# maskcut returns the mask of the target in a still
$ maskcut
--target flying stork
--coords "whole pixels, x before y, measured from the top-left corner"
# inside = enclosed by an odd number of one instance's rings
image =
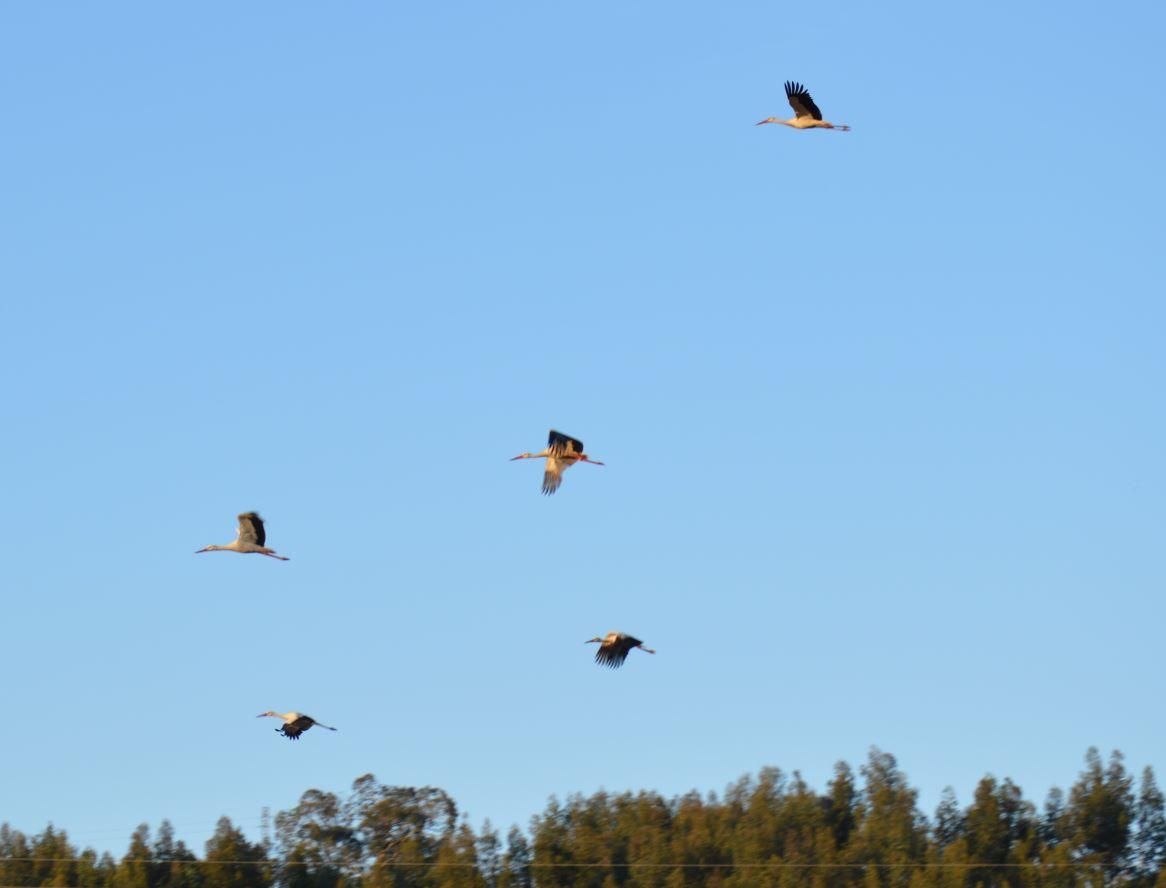
[[[523,453],[511,459],[511,461],[530,458],[546,458],[546,465],[542,488],[542,493],[548,495],[553,494],[560,486],[563,472],[579,461],[599,465],[605,464],[591,459],[585,454],[583,442],[556,431],[550,429],[547,448],[538,453]]]
[[[258,715],[257,717],[275,717],[283,720],[284,724],[275,730],[291,740],[298,740],[301,735],[315,725],[335,732],[336,728],[324,725],[307,715],[296,712],[280,713],[273,711],[267,711]]]
[[[640,640],[625,633],[611,631],[606,636],[593,638],[584,643],[599,643],[599,647],[596,652],[595,662],[613,669],[618,668],[624,663],[631,649],[638,648],[649,654],[656,654],[655,650],[645,647]]]
[[[783,124],[798,129],[817,128],[834,129],[842,131],[849,131],[851,126],[841,124],[834,124],[823,120],[821,112],[804,86],[799,83],[786,81],[784,86],[787,98],[795,113],[795,117],[788,120],[770,117],[760,121],[756,125],[771,123]]]
[[[241,553],[257,553],[281,560],[289,560],[289,558],[276,554],[275,550],[268,548],[264,545],[266,538],[263,519],[255,512],[246,512],[238,516],[237,538],[231,543],[224,545],[210,545],[199,550],[195,554],[210,551],[231,551]]]

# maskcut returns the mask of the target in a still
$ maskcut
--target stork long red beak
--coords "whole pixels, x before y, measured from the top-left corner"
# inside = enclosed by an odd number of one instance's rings
[[[761,125],[769,123],[773,122],[771,121],[773,120],[768,118],[761,121],[754,125]]]

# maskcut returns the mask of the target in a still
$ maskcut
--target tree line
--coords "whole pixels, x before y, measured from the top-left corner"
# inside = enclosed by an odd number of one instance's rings
[[[1105,763],[1095,748],[1088,751],[1084,768],[1067,793],[1053,788],[1039,810],[1010,779],[982,778],[965,808],[948,788],[930,818],[919,810],[916,794],[892,755],[873,748],[857,774],[841,761],[824,792],[815,791],[797,774],[770,767],[732,783],[722,795],[692,792],[669,799],[651,791],[573,795],[563,802],[553,797],[525,831],[512,827],[504,839],[487,822],[475,832],[449,795],[440,789],[384,786],[370,774],[357,778],[347,796],[309,789],[296,806],[275,816],[275,839],[252,842],[226,818],[221,818],[200,859],[177,838],[166,820],[153,836],[145,823],[134,832],[122,859],[73,846],[64,831],[51,826],[34,836],[0,824],[0,888],[518,888],[949,888],[1111,886],[1166,888],[1166,805],[1149,766],[1136,781],[1116,750]]]

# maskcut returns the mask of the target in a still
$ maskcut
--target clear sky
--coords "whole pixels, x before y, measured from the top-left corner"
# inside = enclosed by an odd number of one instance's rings
[[[341,791],[366,771],[386,783],[446,788],[475,823],[525,824],[553,792],[711,789],[770,763],[823,786],[836,759],[860,763],[872,743],[896,755],[929,812],[948,783],[964,804],[984,773],[1013,777],[1033,800],[1073,781],[1091,744],[1166,772],[1164,371],[1162,5],[1154,3],[468,3],[144,2],[9,3],[0,8],[0,368],[2,372],[0,817],[29,832],[53,821],[82,843],[123,852],[135,825],[168,817],[198,850],[222,813],[256,835],[261,807],[287,808],[309,787]],[[542,446],[550,426],[581,438],[606,467],[573,467],[556,497],[540,497],[541,466],[507,458]],[[233,538],[236,513],[254,508],[267,517],[270,542],[292,561],[192,552]],[[789,111],[780,85],[800,79],[845,134],[752,125]],[[612,628],[634,633],[659,650],[614,673],[596,667],[583,640]],[[287,743],[254,715],[269,708],[303,710],[340,729]]]

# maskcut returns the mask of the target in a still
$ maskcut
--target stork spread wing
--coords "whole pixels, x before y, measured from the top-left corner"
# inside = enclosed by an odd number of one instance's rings
[[[238,536],[239,542],[250,543],[260,546],[265,546],[265,531],[263,521],[257,513],[249,512],[238,515]]]
[[[300,720],[287,724],[277,729],[286,737],[293,740],[298,740],[301,735],[306,728],[298,727]]]
[[[548,440],[548,449],[557,454],[564,454],[569,453],[584,454],[584,444],[580,441],[555,430],[550,430]]]
[[[542,493],[546,495],[554,494],[561,484],[561,474],[564,467],[554,456],[548,456],[546,460],[546,467],[542,487]]]
[[[596,662],[613,669],[620,667],[626,660],[630,648],[623,639],[610,644],[601,644],[595,655]]]
[[[809,117],[815,120],[822,120],[822,114],[806,89],[802,84],[786,81],[785,86],[785,91],[790,105],[798,118]]]

